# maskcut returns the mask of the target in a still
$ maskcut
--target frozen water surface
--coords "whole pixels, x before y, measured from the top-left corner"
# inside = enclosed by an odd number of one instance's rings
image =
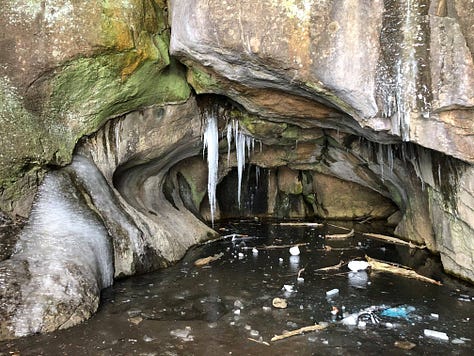
[[[166,270],[118,281],[103,292],[103,302],[99,311],[92,319],[80,326],[46,335],[33,336],[0,344],[4,356],[14,351],[24,355],[225,355],[281,355],[345,354],[356,355],[379,354],[389,355],[412,354],[472,355],[474,332],[474,288],[443,274],[436,258],[423,251],[373,241],[359,234],[344,241],[324,240],[325,233],[341,233],[340,229],[327,225],[323,227],[284,226],[274,222],[251,221],[216,222],[216,228],[221,229],[222,235],[246,234],[250,237],[236,240],[226,239],[192,249],[181,262]],[[330,270],[320,270],[325,267],[337,265],[341,260],[345,263],[365,255],[409,265],[421,273],[443,282],[443,287],[390,274],[378,274],[371,271],[352,272],[346,265]],[[274,335],[317,323],[328,325],[326,329],[274,342],[270,341]],[[223,252],[224,256],[205,267],[195,267],[193,261]],[[273,248],[280,245],[291,246],[299,243],[300,255],[292,257],[287,248]],[[278,309],[272,306],[272,300],[277,297],[287,300],[288,308]],[[382,311],[409,310],[401,318],[384,316]],[[376,227],[354,224],[356,231],[375,231]],[[339,293],[328,298],[325,292],[338,288]],[[410,351],[399,348],[415,344]],[[293,287],[289,293],[284,285]],[[429,337],[443,334],[443,338]],[[343,317],[352,322],[343,323]]]

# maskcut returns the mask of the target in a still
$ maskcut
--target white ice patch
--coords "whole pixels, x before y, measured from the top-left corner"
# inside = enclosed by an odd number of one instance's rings
[[[219,137],[217,119],[214,114],[209,114],[206,119],[206,125],[203,137],[204,149],[207,149],[208,177],[208,195],[211,213],[211,220],[214,224],[214,220],[216,208],[216,192],[218,176],[219,141]]]
[[[73,312],[75,304],[91,297],[82,295],[84,288],[99,293],[100,289],[110,286],[113,281],[113,263],[112,250],[108,234],[96,215],[86,205],[68,177],[59,173],[49,173],[41,186],[28,223],[21,235],[12,259],[27,260],[31,279],[21,286],[22,306],[13,318],[14,332],[18,337],[34,332],[41,331],[44,319],[51,315],[59,318],[56,308],[62,304],[68,304]]]

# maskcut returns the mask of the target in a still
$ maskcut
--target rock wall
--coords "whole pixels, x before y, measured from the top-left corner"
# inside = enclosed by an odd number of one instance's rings
[[[272,129],[255,126],[248,129],[251,134],[271,134],[273,129],[281,130],[275,141],[285,142],[289,138],[281,123],[289,123],[300,128],[294,140],[305,141],[301,135],[304,129],[334,129],[348,135],[363,137],[380,145],[386,152],[402,142],[409,142],[443,153],[434,159],[429,150],[415,148],[413,154],[399,156],[400,170],[384,185],[405,215],[396,230],[401,237],[424,242],[434,251],[440,251],[445,269],[471,280],[474,263],[472,240],[474,235],[472,190],[468,181],[472,176],[474,157],[474,75],[472,29],[472,1],[465,0],[453,1],[286,1],[213,1],[192,0],[186,2],[171,0],[171,53],[188,66],[188,80],[198,93],[214,93],[228,96],[262,119],[275,124]],[[347,153],[339,153],[330,173],[349,181],[356,177]],[[372,173],[379,177],[387,173],[387,167],[380,158],[367,162]]]
[[[187,157],[196,155],[201,149],[200,136],[200,115],[194,98],[183,104],[149,108],[141,112],[135,112],[108,122],[100,131],[80,144],[71,164],[60,170],[48,173],[40,189],[29,220],[22,232],[15,250],[10,258],[0,263],[0,340],[70,327],[90,317],[98,307],[101,289],[112,285],[113,279],[163,268],[180,259],[191,246],[217,234],[182,206],[173,205],[163,195],[162,182],[170,167]]]
[[[0,12],[0,26],[2,33],[0,40],[0,120],[2,128],[0,135],[0,209],[14,215],[28,216],[34,192],[45,171],[45,165],[64,165],[70,162],[73,150],[78,139],[95,131],[111,117],[153,104],[169,102],[182,102],[188,98],[190,91],[180,68],[168,55],[169,32],[165,2],[152,0],[140,1],[117,0],[109,1],[96,0],[84,2],[66,0],[56,1],[36,1],[17,0],[4,3]]]
[[[474,46],[472,0],[409,0],[317,1],[313,0],[263,1],[170,0],[170,25],[167,4],[161,0],[26,1],[16,0],[3,4],[0,13],[0,126],[0,210],[9,215],[29,216],[36,188],[42,183],[30,219],[11,258],[0,263],[0,335],[7,338],[72,326],[91,315],[97,307],[100,289],[119,277],[163,267],[180,258],[190,246],[215,234],[195,216],[206,215],[204,177],[194,176],[184,160],[200,154],[201,114],[211,103],[200,99],[204,93],[225,96],[226,109],[219,111],[221,127],[229,120],[237,120],[245,134],[261,141],[264,149],[249,156],[249,163],[277,172],[269,181],[267,210],[275,209],[278,192],[300,196],[297,211],[302,214],[310,195],[320,197],[313,211],[328,207],[327,192],[299,179],[302,172],[330,185],[348,182],[392,201],[402,213],[395,231],[401,237],[427,245],[432,251],[440,253],[445,270],[474,282],[474,139]],[[221,180],[237,162],[233,153],[230,165],[218,172]],[[73,221],[68,227],[60,221]],[[221,153],[225,161],[225,143]]]
[[[474,128],[472,118],[474,103],[474,68],[472,56],[472,16],[465,8],[470,6],[468,1],[456,1],[448,7],[445,1],[281,1],[265,0],[258,3],[244,0],[230,2],[193,0],[185,2],[171,0],[171,53],[187,64],[189,80],[198,93],[207,92],[225,94],[243,105],[248,110],[275,120],[284,118],[300,125],[337,128],[383,143],[410,141],[448,154],[470,163],[474,162],[474,143],[471,136]]]

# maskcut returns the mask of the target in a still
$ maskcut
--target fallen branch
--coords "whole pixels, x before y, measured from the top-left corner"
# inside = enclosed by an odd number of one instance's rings
[[[350,247],[338,248],[327,245],[324,246],[326,247],[319,249],[315,249],[312,251],[320,251],[324,252],[337,251],[346,251],[355,250],[359,248],[355,246],[354,247]]]
[[[248,340],[261,344],[268,346],[269,346],[271,345],[267,342],[258,340],[252,338],[248,338]]]
[[[285,333],[281,335],[275,335],[271,340],[272,342],[288,338],[294,336],[304,334],[302,333],[325,329],[328,326],[316,325],[318,324],[304,327],[291,331]]]
[[[351,231],[352,229],[337,225],[333,224],[328,224],[328,226],[334,227],[347,231]]]
[[[408,267],[404,266],[399,266],[388,262],[382,261],[372,258],[371,258],[366,255],[365,257],[371,268],[376,271],[388,272],[404,276],[410,278],[421,280],[427,282],[438,285],[442,285],[442,283],[433,279],[423,276]]]
[[[395,237],[380,234],[372,233],[363,233],[363,235],[372,238],[392,243],[402,245],[408,246],[411,248],[416,248],[423,249],[427,247],[424,245],[418,245],[414,244],[411,242],[405,241]]]
[[[325,236],[328,239],[343,239],[348,238],[354,236],[354,229],[351,229],[350,232],[349,232],[345,234],[329,234]]]
[[[303,226],[316,227],[320,227],[324,226],[324,224],[312,222],[282,222],[278,224],[281,226]]]
[[[222,253],[220,253],[215,255],[199,259],[194,262],[194,265],[199,267],[204,266],[210,263],[219,259],[225,254]]]
[[[345,263],[341,260],[338,264],[331,266],[320,268],[315,270],[315,272],[318,271],[327,271],[336,270],[343,266],[344,264]]]
[[[251,249],[255,248],[258,250],[265,250],[276,249],[289,248],[295,246],[305,246],[310,244],[308,243],[298,243],[300,244],[282,245],[274,245],[251,247],[241,247],[241,249]]]

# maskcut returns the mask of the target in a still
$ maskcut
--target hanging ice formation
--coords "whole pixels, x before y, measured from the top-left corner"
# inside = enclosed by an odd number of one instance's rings
[[[219,144],[219,136],[218,131],[217,118],[214,113],[208,113],[206,120],[206,124],[203,139],[203,150],[207,149],[208,177],[208,196],[209,200],[212,225],[214,221],[216,207],[216,191],[218,176],[218,162],[219,152],[218,148]]]
[[[254,138],[247,135],[240,131],[238,121],[232,120],[228,127],[227,136],[228,148],[228,152],[230,152],[231,139],[232,133],[234,138],[235,143],[237,164],[238,176],[238,181],[237,198],[240,209],[241,203],[241,193],[242,177],[245,166],[246,156],[247,149],[249,156],[254,147]],[[231,127],[229,132],[229,126]]]
[[[207,148],[208,178],[208,194],[212,223],[214,222],[216,207],[216,192],[218,177],[219,140],[219,136],[217,120],[217,116],[213,112],[207,113],[203,138],[203,155]],[[247,156],[254,150],[255,140],[241,131],[237,120],[233,120],[227,124],[226,133],[226,137],[228,145],[227,155],[228,165],[230,164],[230,156],[232,139],[234,140],[236,153],[238,176],[238,181],[237,196],[239,207],[241,206],[241,198],[242,178]],[[260,144],[260,150],[262,149]]]

